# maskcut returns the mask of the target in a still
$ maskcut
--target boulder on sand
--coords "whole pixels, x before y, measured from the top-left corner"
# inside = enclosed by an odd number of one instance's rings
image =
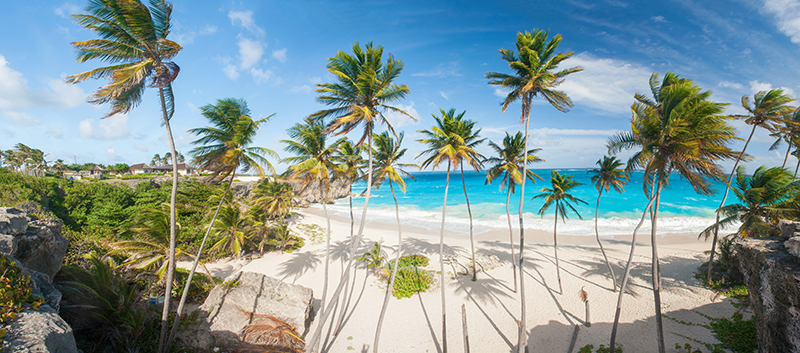
[[[297,285],[292,285],[264,275],[250,272],[240,272],[226,279],[225,283],[219,285],[213,289],[204,303],[200,308],[204,313],[206,324],[219,347],[231,347],[238,346],[241,342],[239,338],[244,328],[252,323],[253,315],[247,314],[269,315],[281,320],[293,326],[302,338],[306,334],[313,318],[313,293],[311,289]]]

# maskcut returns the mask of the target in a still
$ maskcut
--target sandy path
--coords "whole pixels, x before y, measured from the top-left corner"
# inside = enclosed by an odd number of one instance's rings
[[[574,352],[586,344],[608,344],[617,295],[612,289],[605,264],[593,237],[559,235],[559,251],[564,292],[558,294],[551,233],[526,230],[526,271],[527,320],[530,352],[568,352],[574,339]],[[472,352],[509,352],[517,340],[518,295],[514,293],[507,231],[476,235],[476,254],[497,257],[500,265],[479,274],[474,283],[469,275],[449,280],[444,289],[447,293],[447,336],[449,352],[463,352],[461,305],[466,305],[470,347]],[[708,244],[690,235],[661,238],[659,249],[661,258],[663,283],[662,300],[664,314],[677,319],[698,323],[708,322],[694,310],[713,317],[731,316],[736,310],[727,299],[710,300],[715,293],[701,287],[692,274],[703,260]],[[440,287],[403,300],[391,299],[385,319],[380,348],[382,352],[440,352],[442,321]],[[643,241],[637,248],[629,291],[624,298],[618,340],[626,352],[655,352],[655,328],[653,299],[650,281],[650,259],[649,234],[639,234]],[[319,308],[323,279],[324,243],[307,245],[294,253],[272,253],[251,261],[218,262],[207,266],[215,276],[225,277],[238,271],[258,272],[292,283],[312,288],[315,296],[315,308]],[[329,352],[371,352],[377,320],[386,286],[360,266],[356,273],[353,292],[348,309],[347,319],[340,335],[327,338]],[[403,254],[424,254],[431,259],[430,270],[438,269],[438,233],[408,226],[404,231]],[[332,219],[332,257],[329,297],[339,283],[350,233],[349,219]],[[664,318],[667,351],[674,351],[674,343],[690,343],[698,349],[700,345],[678,335],[682,335],[706,342],[716,343],[710,332],[703,327],[682,325]],[[393,258],[397,243],[397,230],[392,224],[368,223],[365,238],[357,256],[369,250],[374,240],[380,242],[389,259]],[[630,235],[619,235],[603,242],[620,282],[628,255]],[[445,240],[448,253],[458,256],[460,263],[467,264],[469,253],[468,235],[449,234]],[[297,222],[325,226],[325,218],[306,208]],[[588,292],[591,312],[591,327],[584,326],[585,308],[578,294],[582,286]],[[313,332],[319,322],[315,320],[309,332]]]

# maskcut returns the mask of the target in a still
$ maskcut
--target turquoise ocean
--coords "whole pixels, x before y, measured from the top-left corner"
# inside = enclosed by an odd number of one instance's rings
[[[711,196],[700,195],[680,175],[673,175],[662,194],[658,225],[658,233],[662,235],[673,234],[696,235],[714,222],[715,212],[724,191],[724,183],[713,183],[717,193]],[[414,179],[406,178],[407,189],[404,194],[395,183],[395,190],[400,208],[400,217],[403,224],[434,230],[438,230],[441,224],[441,214],[446,178],[445,171],[430,172],[411,172]],[[642,186],[643,172],[633,172],[623,194],[619,194],[612,189],[601,196],[598,222],[602,238],[615,235],[630,234],[640,219],[647,202]],[[505,204],[506,200],[506,188],[501,189],[499,178],[491,184],[486,184],[485,172],[465,171],[465,181],[474,220],[475,233],[491,231],[507,231],[508,227]],[[594,217],[598,192],[591,181],[590,169],[558,169],[558,173],[574,175],[573,179],[583,184],[574,189],[572,195],[587,202],[575,206],[583,220],[571,212],[565,223],[558,222],[559,234],[580,235],[594,235]],[[526,186],[526,200],[524,204],[525,227],[552,232],[554,212],[553,206],[542,216],[537,213],[543,204],[543,199],[530,199],[544,187],[549,187],[550,169],[534,169],[535,173],[543,178],[535,183],[528,182]],[[468,233],[469,221],[460,173],[451,173],[447,207],[446,229],[451,232]],[[378,190],[373,189],[369,204],[367,220],[393,224],[396,222],[394,204],[388,182],[384,182]],[[349,204],[347,198],[337,200],[328,208],[332,215],[349,217]],[[510,205],[513,227],[518,227],[519,185],[515,194],[511,194]],[[359,218],[363,205],[364,197],[353,197],[355,218]],[[357,195],[365,190],[366,182],[359,182],[353,185],[353,190]],[[642,231],[649,230],[649,222],[645,222]],[[316,203],[314,208],[322,208]]]

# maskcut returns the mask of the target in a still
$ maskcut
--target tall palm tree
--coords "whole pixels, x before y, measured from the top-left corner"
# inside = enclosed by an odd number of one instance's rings
[[[338,134],[345,134],[359,127],[363,128],[363,133],[357,145],[361,145],[366,138],[368,145],[367,189],[358,232],[356,238],[352,240],[348,262],[345,272],[331,299],[331,304],[338,299],[344,285],[348,282],[351,268],[355,259],[355,254],[363,233],[372,182],[372,135],[376,124],[381,124],[391,131],[395,131],[384,114],[390,112],[398,113],[416,120],[403,110],[390,105],[406,97],[411,92],[407,86],[393,83],[403,70],[404,63],[391,55],[383,62],[383,47],[374,45],[369,41],[362,50],[360,43],[356,42],[352,45],[353,55],[338,50],[334,57],[328,59],[327,69],[336,79],[335,83],[317,84],[318,101],[333,108],[321,110],[311,115],[310,119],[322,121],[330,118],[326,131]],[[334,305],[329,305],[326,312],[322,312],[320,323],[310,342],[311,351],[315,351],[317,343],[320,339],[323,325]]]
[[[661,282],[657,244],[657,219],[661,192],[669,182],[669,176],[676,171],[693,186],[695,191],[704,195],[714,194],[710,179],[718,180],[724,175],[718,164],[722,160],[739,158],[741,154],[731,150],[727,145],[735,140],[740,140],[735,133],[735,129],[728,124],[731,117],[722,115],[725,104],[709,101],[710,91],[703,92],[690,80],[669,72],[664,75],[663,82],[659,82],[659,76],[656,72],[649,78],[653,98],[637,93],[632,108],[632,131],[619,133],[611,137],[607,146],[611,154],[627,149],[638,149],[628,161],[628,169],[644,168],[644,189],[647,196],[653,191],[651,199],[652,210],[651,215],[652,271],[653,287],[659,348],[659,352],[665,352],[660,296]],[[620,291],[610,347],[613,352],[621,302],[629,272],[629,261]],[[644,212],[650,212],[650,204]]]
[[[604,191],[609,192],[612,187],[619,193],[623,193],[625,186],[629,180],[628,174],[624,169],[620,168],[624,163],[615,157],[604,156],[602,160],[599,160],[595,163],[601,168],[592,170],[588,173],[593,174],[591,180],[595,185],[598,192],[598,197],[596,206],[595,221],[595,225],[596,239],[608,268],[613,284],[613,290],[616,291],[617,285],[616,279],[613,270],[607,257],[600,239],[598,225],[600,199]]]
[[[470,236],[472,263],[473,280],[476,280],[476,269],[475,252],[473,232],[473,219],[465,182],[464,169],[464,161],[473,167],[476,173],[482,167],[485,157],[476,151],[475,148],[487,139],[478,137],[482,129],[473,132],[475,122],[470,120],[463,120],[459,119],[458,123],[454,132],[460,136],[464,141],[465,148],[458,151],[462,156],[459,165],[462,182],[462,188],[464,192],[470,223]]]
[[[254,208],[263,210],[266,220],[280,220],[286,218],[289,214],[294,203],[293,199],[295,195],[293,185],[285,182],[273,181],[268,178],[265,178],[255,186],[253,190],[253,198]]]
[[[780,125],[784,120],[784,116],[791,112],[794,108],[787,104],[794,99],[783,93],[782,89],[774,89],[767,91],[761,91],[755,94],[753,98],[753,104],[751,105],[749,96],[743,96],[741,100],[742,107],[749,113],[744,116],[738,116],[745,119],[745,123],[753,126],[750,134],[746,141],[742,150],[736,160],[728,179],[721,203],[717,211],[715,223],[719,223],[721,214],[721,209],[724,205],[728,194],[733,177],[737,169],[738,164],[743,157],[751,139],[757,127],[761,127],[772,133],[776,132],[780,129]],[[712,267],[719,229],[715,229],[714,231],[707,275],[707,280],[710,285]]]
[[[419,130],[424,139],[418,140],[429,147],[416,157],[428,156],[421,164],[422,168],[431,167],[434,171],[442,162],[447,161],[446,180],[443,203],[439,250],[441,291],[442,301],[442,345],[443,351],[447,352],[446,317],[446,284],[444,274],[444,231],[448,190],[451,170],[455,171],[465,157],[471,153],[471,148],[467,146],[463,136],[459,132],[464,131],[460,124],[464,123],[463,117],[466,111],[456,114],[455,108],[448,111],[440,110],[441,116],[432,115],[437,123],[429,130]]]
[[[507,133],[502,142],[502,146],[490,141],[489,145],[497,155],[486,159],[485,163],[492,165],[486,173],[486,183],[489,184],[495,179],[503,175],[499,188],[507,187],[507,192],[506,207],[508,224],[514,282],[514,292],[516,293],[518,289],[517,283],[516,258],[514,250],[513,231],[509,207],[510,199],[510,195],[515,192],[516,184],[522,184],[523,157],[526,161],[525,165],[528,164],[545,161],[534,155],[542,150],[539,148],[528,150],[526,154],[524,150],[524,137],[522,132],[518,132],[513,136]],[[542,178],[530,170],[526,169],[527,179],[535,184],[535,177],[542,181]]]
[[[789,218],[796,210],[792,203],[800,191],[800,181],[794,179],[790,173],[784,169],[775,167],[769,168],[762,166],[756,169],[752,176],[747,175],[744,166],[739,166],[736,175],[736,182],[732,189],[735,196],[739,199],[740,203],[728,205],[722,208],[722,212],[727,217],[704,230],[704,234],[712,232],[714,228],[721,227],[738,222],[742,223],[735,234],[740,237],[744,238],[776,233],[779,220]]]
[[[779,126],[777,130],[769,135],[777,138],[775,142],[770,146],[769,150],[776,150],[780,144],[785,141],[788,144],[783,163],[781,168],[785,168],[788,161],[788,157],[792,151],[792,147],[795,145],[794,141],[800,139],[800,108],[791,108],[791,110],[783,116],[783,126]]]
[[[500,49],[501,58],[507,62],[513,73],[509,74],[494,72],[489,72],[485,75],[490,84],[497,85],[511,90],[502,104],[502,112],[506,110],[511,103],[521,100],[521,115],[520,124],[524,124],[525,142],[524,152],[528,152],[528,138],[530,109],[534,97],[541,96],[554,107],[560,111],[567,112],[573,105],[570,98],[563,92],[556,89],[569,74],[582,71],[582,67],[575,67],[556,71],[561,63],[572,56],[574,52],[562,53],[556,53],[558,46],[562,39],[561,35],[557,34],[548,40],[549,31],[535,29],[531,32],[518,33],[516,40],[516,52],[512,49]],[[520,353],[527,350],[526,311],[524,289],[524,271],[520,271],[520,326],[518,338],[518,349]],[[519,267],[522,268],[524,260],[523,252],[524,248],[523,208],[525,196],[525,183],[521,183],[520,207],[519,208],[520,240]],[[523,176],[527,173],[527,165],[523,164]],[[527,161],[527,154],[522,158]]]
[[[349,184],[349,191],[348,195],[350,219],[350,238],[352,239],[355,234],[355,226],[353,210],[353,184],[359,180],[363,180],[365,176],[364,169],[366,166],[366,162],[363,157],[364,145],[356,145],[347,139],[340,143],[335,156],[335,160],[337,164],[335,171],[335,179],[342,180]],[[339,314],[334,331],[335,335],[339,333],[341,324],[344,320],[346,310],[342,309]],[[342,308],[346,307],[346,301],[348,297],[348,286],[344,285],[342,300]],[[355,278],[353,278],[353,285],[355,285]]]
[[[583,184],[572,179],[573,175],[562,175],[556,171],[551,171],[551,188],[541,188],[541,194],[533,195],[533,199],[540,198],[544,198],[544,204],[537,213],[543,216],[550,206],[554,206],[555,213],[554,218],[554,251],[559,287],[559,293],[563,293],[560,272],[559,260],[557,252],[557,227],[559,215],[563,223],[567,217],[567,208],[577,215],[581,220],[582,218],[578,211],[574,208],[573,203],[579,203],[588,204],[583,200],[575,197],[569,193],[574,188]]]
[[[406,186],[403,176],[406,176],[414,180],[416,179],[402,168],[416,167],[420,167],[413,164],[405,164],[398,162],[404,155],[407,149],[401,147],[404,133],[400,133],[396,141],[387,131],[383,133],[375,135],[373,139],[376,146],[374,157],[376,163],[375,167],[375,185],[376,191],[385,180],[388,180],[395,206],[398,230],[398,247],[395,256],[395,260],[388,283],[377,325],[373,349],[373,353],[378,353],[378,346],[380,338],[381,328],[395,280],[399,265],[399,261],[402,251],[402,233],[399,212],[399,207],[394,190],[393,183],[397,183],[401,189],[405,194]]]
[[[246,102],[242,99],[227,98],[217,100],[216,104],[209,104],[200,108],[201,113],[212,125],[189,130],[199,138],[192,142],[196,147],[190,151],[199,169],[211,171],[211,183],[221,183],[226,177],[230,176],[229,182],[207,229],[184,287],[171,333],[166,345],[168,350],[177,333],[177,324],[180,320],[188,294],[192,278],[201,257],[207,239],[232,185],[236,172],[239,168],[244,172],[254,170],[257,175],[263,177],[266,171],[272,174],[276,172],[266,156],[278,159],[278,154],[267,148],[251,146],[260,126],[268,122],[273,115],[256,120],[251,117],[251,113]],[[173,157],[179,153],[170,153]],[[176,159],[172,158],[174,164]]]
[[[331,144],[327,144],[327,136],[324,132],[325,126],[320,122],[315,122],[308,120],[304,123],[297,123],[286,131],[291,139],[280,141],[286,144],[284,150],[294,154],[295,156],[284,158],[283,162],[291,164],[289,168],[291,179],[301,181],[304,188],[313,183],[318,183],[322,198],[320,202],[323,208],[327,223],[326,253],[323,288],[320,311],[324,311],[329,279],[328,272],[330,257],[330,244],[331,230],[330,219],[327,212],[327,191],[330,179],[336,166],[334,162],[334,155],[341,140],[337,140]]]
[[[164,0],[151,0],[149,7],[140,0],[92,0],[85,9],[86,13],[72,16],[83,27],[96,33],[101,38],[71,43],[77,50],[77,61],[81,63],[94,59],[98,59],[111,65],[69,76],[65,79],[69,83],[79,83],[91,79],[107,79],[109,83],[93,93],[88,102],[96,104],[110,103],[111,109],[105,118],[120,113],[127,113],[140,104],[146,87],[158,88],[163,120],[171,150],[175,156],[175,147],[170,125],[170,120],[174,112],[174,102],[172,84],[181,69],[172,60],[182,48],[179,44],[168,39],[171,27],[172,5]],[[168,269],[165,299],[161,320],[162,324],[158,352],[163,353],[167,334],[170,297],[174,265],[177,185],[178,181],[177,164],[173,158],[173,182],[170,201],[171,210],[170,255],[171,264]]]

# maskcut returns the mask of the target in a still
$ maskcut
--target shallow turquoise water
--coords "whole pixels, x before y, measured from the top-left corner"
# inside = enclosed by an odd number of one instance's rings
[[[689,183],[676,174],[670,178],[670,184],[662,193],[659,221],[659,233],[698,233],[712,223],[724,189],[724,184],[716,182],[717,195],[707,196],[696,193]],[[406,178],[407,188],[405,194],[395,185],[402,223],[438,230],[440,224],[446,177],[445,172],[413,172],[414,180]],[[633,172],[623,194],[613,191],[602,194],[598,222],[604,235],[629,233],[638,222],[647,203],[642,186],[642,172]],[[465,172],[465,182],[474,219],[476,231],[481,232],[496,229],[508,229],[505,205],[506,189],[500,189],[499,179],[490,184],[485,183],[485,173]],[[588,169],[556,170],[562,174],[573,174],[573,179],[584,184],[572,190],[572,195],[587,202],[575,206],[583,220],[571,212],[566,223],[559,223],[559,233],[580,235],[593,235],[595,210],[598,193],[591,181],[591,175]],[[549,187],[551,170],[539,169],[533,171],[544,179],[534,184],[527,182],[524,209],[527,227],[544,230],[552,230],[554,209],[550,207],[542,217],[538,213],[543,203],[542,199],[530,199],[544,187]],[[468,216],[460,173],[451,174],[447,206],[447,226],[450,231],[463,232],[468,231]],[[384,183],[377,191],[373,189],[367,220],[395,223],[394,205],[388,183]],[[340,199],[329,209],[333,214],[349,215],[348,199]],[[518,185],[517,194],[511,194],[510,209],[512,216],[517,214],[520,200]],[[358,214],[363,203],[363,197],[355,197],[353,202]],[[358,194],[366,187],[365,181],[354,185],[353,190]]]

